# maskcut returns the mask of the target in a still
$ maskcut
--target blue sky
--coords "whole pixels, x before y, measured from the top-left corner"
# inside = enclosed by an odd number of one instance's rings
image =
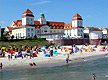
[[[44,13],[45,14],[45,18],[49,21],[55,21],[59,22],[59,21],[67,23],[71,23],[73,16],[77,13],[78,13],[82,16],[83,20],[83,26],[86,27],[94,26],[95,27],[105,28],[108,27],[108,0],[0,0],[0,26],[3,28],[7,27],[5,26],[10,26],[12,22],[13,21],[20,20],[22,19],[22,15],[23,13],[26,9],[30,9],[33,13],[35,17],[35,20],[39,20],[38,19],[40,15],[40,13]]]

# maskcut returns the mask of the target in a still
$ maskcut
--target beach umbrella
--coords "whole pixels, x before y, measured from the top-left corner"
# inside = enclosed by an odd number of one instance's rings
[[[100,49],[99,51],[104,51],[104,49]]]
[[[57,50],[56,50],[52,53],[54,54],[58,54]]]
[[[43,55],[46,57],[50,57],[50,55],[48,54]]]
[[[26,55],[28,53],[26,52],[23,54]]]
[[[39,57],[34,53],[33,53],[33,57]]]
[[[15,52],[12,52],[12,54],[15,54]]]
[[[18,54],[19,57],[22,57],[22,54]]]
[[[78,49],[78,47],[75,47],[75,49]]]

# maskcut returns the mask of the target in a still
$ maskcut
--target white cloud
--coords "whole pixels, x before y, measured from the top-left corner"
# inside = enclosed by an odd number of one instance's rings
[[[30,4],[31,5],[39,5],[47,3],[50,3],[52,1],[40,1],[42,2],[38,2]]]

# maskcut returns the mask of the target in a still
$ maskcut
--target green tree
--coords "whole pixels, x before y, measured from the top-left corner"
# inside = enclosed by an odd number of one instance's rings
[[[37,39],[37,36],[35,34],[33,39]]]
[[[0,39],[2,41],[7,41],[8,40],[7,37],[3,36],[1,36]]]
[[[1,35],[2,37],[5,29],[5,28],[1,28]]]
[[[14,39],[14,35],[12,35],[11,37],[12,41]]]

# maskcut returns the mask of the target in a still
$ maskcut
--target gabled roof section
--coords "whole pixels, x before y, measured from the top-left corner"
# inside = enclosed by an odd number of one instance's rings
[[[9,29],[7,30],[12,31],[13,28],[8,26],[6,27]]]
[[[108,29],[108,28],[104,28],[104,29]]]
[[[13,25],[22,25],[22,20],[18,20],[14,21],[15,24]]]
[[[83,20],[81,16],[77,13],[78,14],[74,15],[72,20]]]
[[[76,17],[80,17],[81,19],[81,17],[77,12],[77,14],[73,16],[73,18]]]
[[[103,31],[99,29],[100,28],[96,28],[90,31]]]
[[[22,14],[27,13],[33,13],[28,9]]]

